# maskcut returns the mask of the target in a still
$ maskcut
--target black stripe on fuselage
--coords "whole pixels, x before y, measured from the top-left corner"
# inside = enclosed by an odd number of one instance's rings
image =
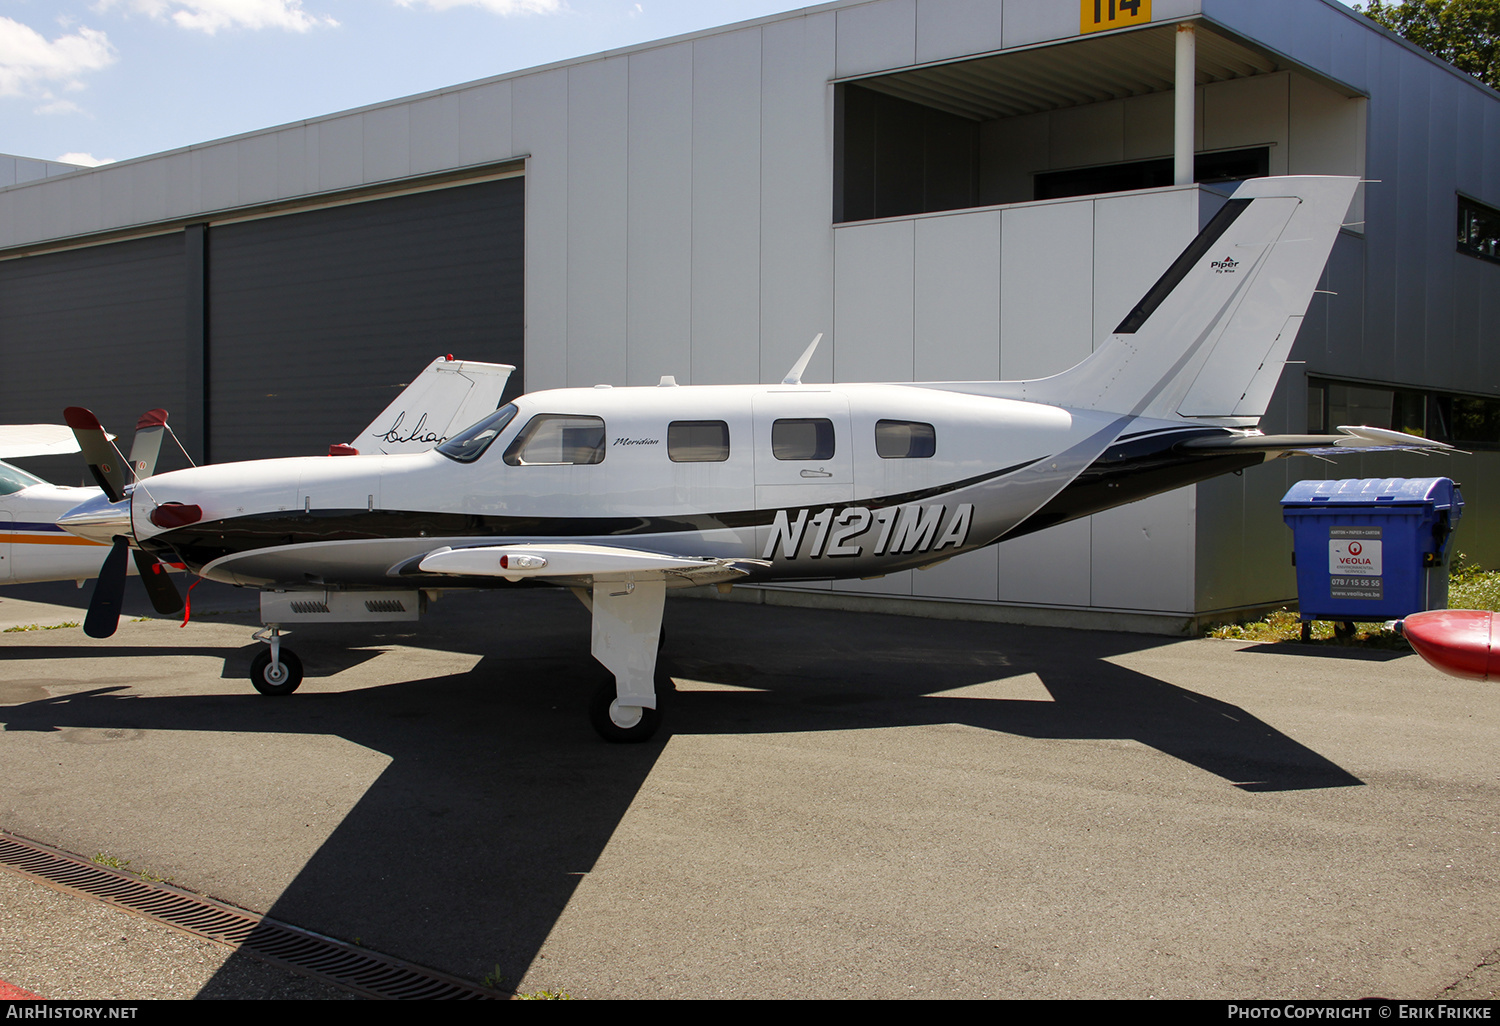
[[[1228,435],[1224,429],[1205,428],[1160,434],[1123,436],[1078,476],[1063,491],[1001,540],[1014,538],[1204,480],[1243,469],[1262,462],[1265,454],[1260,451],[1206,454],[1177,450],[1177,446],[1188,439]]]
[[[142,547],[154,553],[173,553],[194,570],[223,557],[266,548],[322,542],[427,537],[435,539],[464,537],[505,539],[520,538],[617,537],[695,532],[768,526],[783,509],[793,516],[802,509],[840,511],[856,506],[874,509],[917,503],[1009,475],[1049,458],[1044,456],[956,482],[888,496],[806,506],[650,517],[516,517],[416,511],[348,509],[277,511],[191,525],[158,535],[142,543]]]

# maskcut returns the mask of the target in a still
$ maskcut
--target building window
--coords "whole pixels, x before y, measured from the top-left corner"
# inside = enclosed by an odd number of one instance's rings
[[[729,459],[729,430],[726,422],[720,421],[677,421],[668,424],[668,456],[672,462],[721,462]]]
[[[1174,158],[1162,158],[1034,174],[1034,199],[1038,200],[1170,186],[1174,184]],[[1221,183],[1268,176],[1271,153],[1268,146],[1198,154],[1194,158],[1194,181],[1200,183]]]
[[[826,419],[781,419],[774,422],[772,428],[772,449],[774,457],[779,460],[827,460],[833,457],[835,450],[835,436],[832,422]]]
[[[1457,245],[1460,252],[1500,263],[1500,211],[1459,195],[1458,200],[1458,222]]]
[[[875,429],[875,442],[878,456],[888,459],[903,458],[929,458],[935,455],[935,432],[933,426],[925,423],[890,420],[878,420]]]
[[[605,425],[601,418],[588,416],[540,414],[532,418],[505,452],[504,461],[511,466],[536,465],[584,465],[601,463],[605,455]]]
[[[1308,388],[1308,426],[1311,433],[1330,434],[1342,425],[1385,428],[1449,443],[1463,448],[1500,449],[1500,399],[1440,392],[1351,383],[1310,378]]]

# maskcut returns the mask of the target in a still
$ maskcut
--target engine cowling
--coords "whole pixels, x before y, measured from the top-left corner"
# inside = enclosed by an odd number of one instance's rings
[[[1475,680],[1488,680],[1500,677],[1500,626],[1494,613],[1482,610],[1434,610],[1407,615],[1402,622],[1402,632],[1419,655],[1436,669],[1452,676]]]

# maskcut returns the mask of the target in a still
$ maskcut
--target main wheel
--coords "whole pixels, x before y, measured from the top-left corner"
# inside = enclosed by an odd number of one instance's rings
[[[269,647],[265,649],[252,660],[249,677],[256,690],[265,695],[275,696],[292,694],[299,687],[303,677],[303,668],[300,660],[294,652],[283,646],[279,651],[280,661],[273,666]]]
[[[647,741],[656,733],[661,721],[661,710],[641,707],[622,707],[618,705],[616,682],[610,678],[605,680],[590,701],[589,714],[591,725],[604,740],[619,743],[635,743]],[[658,679],[657,690],[657,700],[660,705],[663,690]],[[627,715],[632,709],[636,715]]]

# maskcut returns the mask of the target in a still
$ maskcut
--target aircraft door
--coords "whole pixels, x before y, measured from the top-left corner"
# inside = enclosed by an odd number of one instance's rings
[[[13,575],[10,538],[13,519],[9,512],[0,511],[0,581],[10,580]]]
[[[829,505],[852,500],[854,491],[853,451],[848,400],[843,393],[799,389],[756,394],[753,404],[756,509],[785,509]]]

